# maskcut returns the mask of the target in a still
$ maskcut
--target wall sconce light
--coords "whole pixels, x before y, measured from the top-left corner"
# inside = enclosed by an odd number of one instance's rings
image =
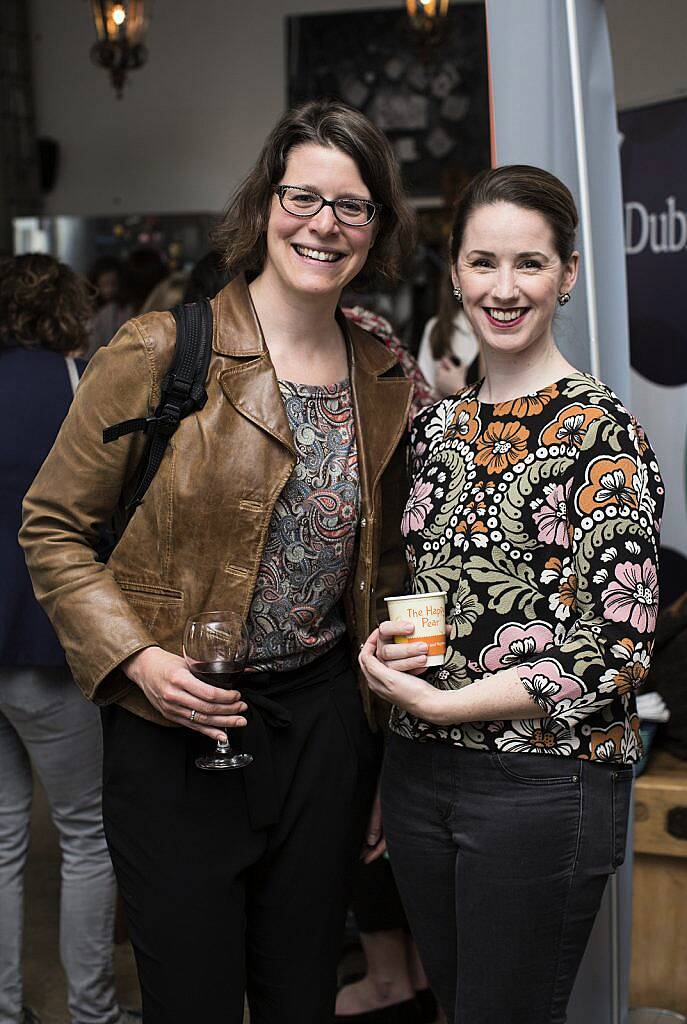
[[[98,40],[91,49],[91,56],[95,64],[109,70],[117,96],[121,98],[127,72],[140,68],[145,64],[148,54],[144,41],[150,15],[151,0],[91,0],[92,15],[96,30]]]
[[[407,13],[413,27],[420,31],[430,34],[435,33],[439,28],[441,20],[448,13],[449,0],[406,0]]]

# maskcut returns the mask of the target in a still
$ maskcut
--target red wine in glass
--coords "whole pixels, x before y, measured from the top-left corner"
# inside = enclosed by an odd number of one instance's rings
[[[237,685],[237,676],[245,670],[248,652],[248,634],[244,620],[234,612],[220,611],[200,613],[192,616],[187,620],[184,632],[183,651],[186,662],[193,675],[210,685],[233,690]],[[234,752],[229,741],[227,729],[227,742],[219,741],[215,750],[196,759],[196,767],[207,770],[244,768],[253,762],[251,754]]]

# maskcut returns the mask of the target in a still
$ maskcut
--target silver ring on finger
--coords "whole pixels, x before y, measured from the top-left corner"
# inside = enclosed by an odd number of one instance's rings
[[[190,715],[190,722],[193,723],[195,722],[197,714],[197,709],[192,709]]]

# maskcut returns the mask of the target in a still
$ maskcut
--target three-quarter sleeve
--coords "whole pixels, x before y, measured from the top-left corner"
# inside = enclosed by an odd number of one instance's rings
[[[611,707],[619,696],[627,709],[630,693],[642,683],[648,671],[658,607],[658,548],[664,493],[657,461],[640,427],[629,416],[621,421],[608,413],[595,424],[565,486],[559,489],[558,503],[564,502],[567,527],[554,538],[539,578],[551,614],[558,625],[557,643],[517,667],[522,682],[531,697],[559,727],[573,727],[599,711],[608,721],[609,743],[613,744],[613,730],[628,727],[626,722],[615,722]]]

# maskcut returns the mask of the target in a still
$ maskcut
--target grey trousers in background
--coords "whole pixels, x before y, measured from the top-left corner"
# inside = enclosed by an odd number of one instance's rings
[[[67,976],[69,1009],[73,1024],[112,1024],[120,1016],[114,988],[113,957],[113,930],[115,899],[114,876],[103,832],[101,810],[102,742],[99,711],[83,698],[66,668],[0,667],[0,1024],[20,1024],[22,1003],[21,960],[23,909],[23,877],[28,846],[32,790],[32,764],[46,792],[61,845],[60,955]]]

